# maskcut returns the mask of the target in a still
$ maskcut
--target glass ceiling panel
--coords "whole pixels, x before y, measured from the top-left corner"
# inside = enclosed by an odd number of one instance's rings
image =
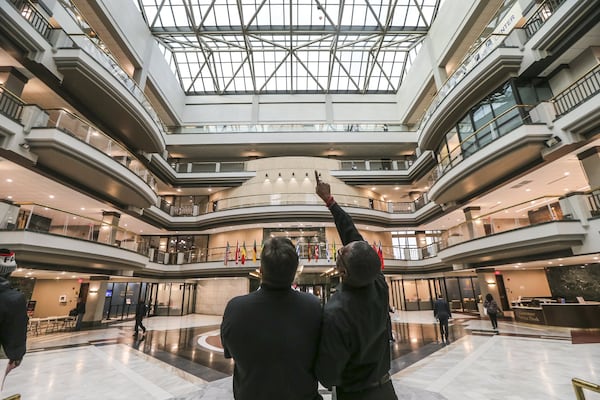
[[[418,51],[422,40],[437,13],[441,0],[400,0],[392,1],[346,0],[246,0],[242,2],[227,0],[134,0],[151,31],[160,43],[162,51],[186,93],[195,95],[215,94],[316,93],[395,93]]]

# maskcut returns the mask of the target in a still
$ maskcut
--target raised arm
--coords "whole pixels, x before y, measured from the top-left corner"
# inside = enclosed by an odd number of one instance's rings
[[[356,241],[363,241],[363,238],[356,228],[352,219],[336,202],[331,193],[331,189],[329,184],[321,181],[317,171],[315,171],[316,185],[316,194],[323,200],[333,216],[336,227],[344,246],[351,242]]]

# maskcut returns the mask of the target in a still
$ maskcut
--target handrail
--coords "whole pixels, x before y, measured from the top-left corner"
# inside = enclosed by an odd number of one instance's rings
[[[551,99],[551,101],[554,106],[557,118],[562,116],[581,103],[600,92],[600,65],[596,65],[574,82]],[[579,90],[577,89],[581,89],[583,95],[578,98],[573,99],[572,93]],[[590,83],[585,86],[584,83]],[[578,96],[581,93],[577,93]]]
[[[443,249],[462,242],[513,230],[528,226],[551,221],[566,220],[571,217],[562,214],[562,208],[555,209],[550,206],[559,200],[564,195],[546,195],[523,202],[517,203],[476,217],[469,221],[464,222],[451,227],[444,231],[442,235],[443,237],[440,248]],[[532,222],[527,214],[523,214],[523,212],[534,208],[538,209],[541,207],[548,207],[548,219]],[[472,224],[479,225],[487,221],[490,231],[485,230],[484,228],[472,229]],[[504,221],[496,227],[490,222],[495,221]],[[461,239],[450,240],[451,237],[464,237]]]
[[[476,66],[501,44],[508,35],[493,33],[484,38],[480,44],[467,53],[458,66],[440,87],[435,95],[427,107],[425,112],[419,124],[421,129],[445,98],[452,90]],[[493,40],[497,37],[502,37],[502,40]],[[472,65],[467,65],[473,60]]]
[[[39,33],[48,41],[51,33],[54,28],[46,18],[46,17],[37,10],[34,4],[33,4],[28,0],[8,0],[17,10],[22,17],[26,19],[33,28]]]
[[[539,6],[529,19],[525,23],[523,26],[528,38],[531,38],[545,23],[554,13],[558,8],[566,0],[544,0]]]
[[[516,110],[525,109],[527,111],[533,107],[529,105],[519,105],[517,104],[502,113],[472,133],[456,145],[453,149],[449,150],[448,154],[439,160],[437,170],[439,174],[437,175],[435,180],[440,177],[449,169],[448,166],[454,167],[453,162],[461,156],[463,159],[473,154],[482,148],[505,135],[500,133],[496,138],[492,137],[491,141],[477,148],[475,152],[469,154],[465,157],[463,152],[459,151],[455,158],[451,158],[456,151],[464,149],[463,145],[468,142],[474,139],[476,140],[478,135],[488,129],[492,126],[501,127],[509,121],[513,121],[513,118],[503,122],[503,125],[495,125],[497,121],[505,117]],[[520,111],[513,117],[520,117],[524,124],[529,118],[529,113],[525,117]],[[471,148],[475,142],[469,143],[469,148]],[[494,135],[490,129],[490,134]]]
[[[24,106],[27,104],[17,96],[7,89],[2,85],[0,85],[0,113],[13,120],[19,123]]]
[[[165,130],[167,134],[195,134],[218,133],[244,133],[267,132],[279,133],[284,131],[297,132],[391,132],[408,131],[404,125],[394,124],[362,124],[358,123],[334,124],[313,124],[308,123],[304,124],[208,124],[195,126],[177,127],[169,127]]]
[[[101,130],[70,111],[60,108],[56,109],[45,109],[49,116],[47,126],[59,129],[93,147],[123,165],[143,180],[157,194],[157,180],[154,176],[133,153],[129,152],[125,147]],[[104,138],[106,141],[98,140],[99,136]]]
[[[54,207],[33,202],[17,202],[13,204],[20,208],[19,217],[11,230],[40,232],[55,235],[69,237],[90,242],[114,246],[141,254],[146,255],[148,250],[139,244],[144,244],[139,234],[120,227],[114,224],[87,216],[63,210]],[[32,221],[34,214],[38,219]]]
[[[220,211],[244,208],[266,206],[299,205],[317,205],[323,202],[313,193],[280,193],[276,195],[269,193],[262,194],[246,195],[221,198],[203,198],[199,200],[206,200],[196,204],[186,204],[173,211],[179,216],[186,215],[186,210],[193,212],[193,206],[198,206],[196,211],[198,216],[216,211]],[[412,213],[420,209],[430,202],[425,192],[421,197],[409,202],[397,202],[380,200],[364,196],[341,194],[336,195],[336,201],[341,205],[356,208],[370,209],[393,214],[401,214]],[[159,208],[168,213],[172,211],[172,204],[168,202],[161,195],[161,203]],[[178,198],[189,198],[189,196],[174,196]],[[201,205],[205,207],[205,210],[200,210]]]
[[[577,400],[585,400],[584,389],[589,390],[593,392],[600,393],[600,385],[589,382],[579,378],[572,378],[572,383],[575,393]]]

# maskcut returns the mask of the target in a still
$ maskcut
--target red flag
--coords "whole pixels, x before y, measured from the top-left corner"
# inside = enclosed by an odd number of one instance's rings
[[[379,242],[379,246],[377,250],[377,251],[380,261],[382,271],[384,268],[384,260],[382,248],[381,241]]]
[[[315,261],[318,261],[319,257],[319,244],[316,244],[315,247]]]
[[[241,251],[241,264],[244,265],[246,260],[246,249],[245,242],[244,240],[243,245]]]

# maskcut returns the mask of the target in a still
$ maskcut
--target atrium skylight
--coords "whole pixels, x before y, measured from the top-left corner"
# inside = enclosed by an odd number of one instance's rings
[[[437,13],[440,0],[400,0],[380,1],[358,0],[237,0],[134,0],[153,34],[158,40],[171,67],[187,94],[349,93],[395,93],[418,51],[422,40]]]

